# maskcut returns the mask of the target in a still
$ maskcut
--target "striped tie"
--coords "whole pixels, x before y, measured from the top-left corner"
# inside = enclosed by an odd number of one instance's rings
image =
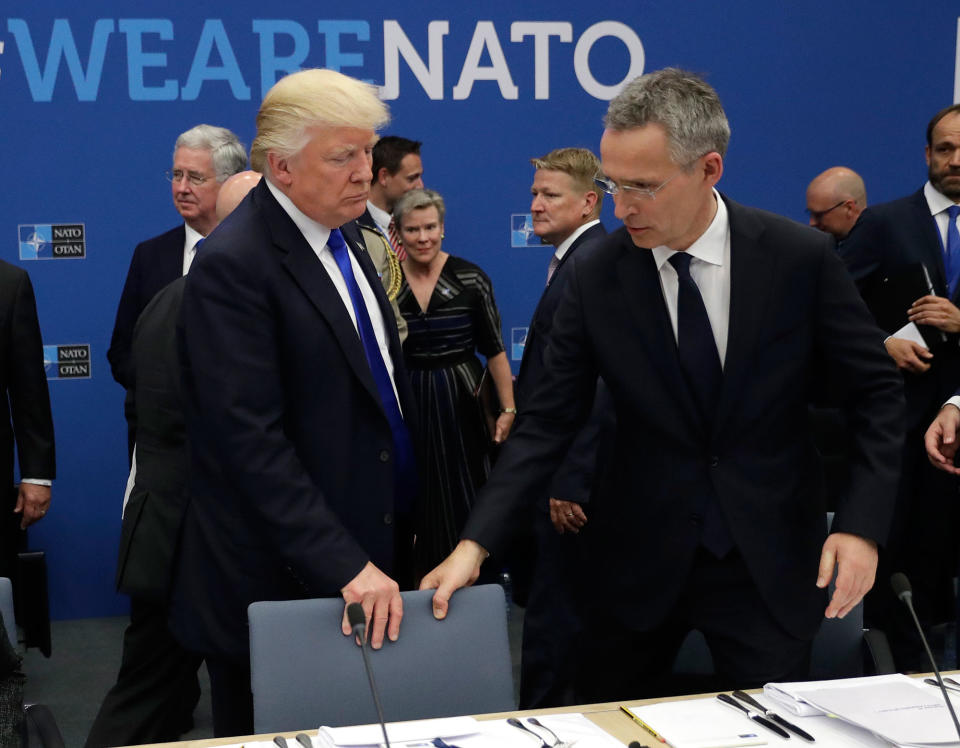
[[[394,251],[399,261],[402,261],[406,259],[407,255],[404,249],[401,241],[399,235],[395,220],[391,218],[388,228],[388,237]]]

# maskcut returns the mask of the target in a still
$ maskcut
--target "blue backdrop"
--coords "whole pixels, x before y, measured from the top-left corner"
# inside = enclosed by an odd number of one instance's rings
[[[637,1],[600,8],[569,0],[490,1],[464,4],[370,0],[355,7],[294,0],[276,5],[237,0],[228,5],[90,0],[70,6],[50,0],[12,0],[0,18],[0,133],[8,179],[2,210],[0,257],[27,268],[36,287],[57,434],[58,468],[52,511],[31,533],[31,545],[48,551],[52,613],[58,618],[112,614],[126,609],[112,587],[126,467],[123,391],[111,378],[105,355],[120,292],[134,244],[178,224],[163,171],[170,166],[175,135],[200,121],[230,127],[249,145],[259,100],[276,78],[300,67],[328,66],[384,86],[394,119],[386,131],[424,140],[425,182],[448,199],[445,249],[482,265],[494,281],[508,346],[521,338],[542,284],[550,248],[522,246],[532,172],[528,159],[560,146],[598,147],[605,104],[620,83],[641,72],[676,64],[701,72],[718,89],[734,131],[721,188],[737,200],[803,220],[804,189],[811,176],[832,165],[847,164],[865,177],[871,202],[897,197],[922,185],[924,129],[931,114],[955,100],[959,11],[955,0],[929,0],[923,4],[861,0],[780,4],[749,0],[734,3]],[[603,218],[615,227],[610,205]]]

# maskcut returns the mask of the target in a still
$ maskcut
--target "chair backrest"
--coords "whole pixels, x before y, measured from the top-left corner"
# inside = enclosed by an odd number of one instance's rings
[[[434,620],[431,605],[432,591],[402,593],[404,614],[399,640],[368,653],[387,722],[509,710],[515,709],[504,592],[498,585],[482,585],[457,591],[445,621]],[[255,731],[260,733],[377,722],[377,717],[359,648],[351,637],[344,637],[340,630],[344,607],[342,598],[254,603],[248,607]]]
[[[10,578],[0,577],[0,611],[6,631],[12,647],[17,648],[17,634],[14,613],[13,591]]]

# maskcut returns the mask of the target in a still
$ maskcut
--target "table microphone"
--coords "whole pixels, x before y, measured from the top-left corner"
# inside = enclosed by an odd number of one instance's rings
[[[386,748],[390,748],[390,743],[388,738],[383,714],[378,692],[368,658],[365,633],[366,623],[365,614],[362,607],[359,603],[354,602],[349,604],[346,609],[348,620],[352,628],[353,633],[360,641],[363,661],[377,714],[382,731]]]
[[[947,707],[949,711],[958,734],[960,737],[960,724],[944,685],[938,668],[924,633],[914,609],[912,601],[912,588],[907,576],[900,571],[891,575],[890,582],[894,593],[908,608],[919,633],[937,680]]]

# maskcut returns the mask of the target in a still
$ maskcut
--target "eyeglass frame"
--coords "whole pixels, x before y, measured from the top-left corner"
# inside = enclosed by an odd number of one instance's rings
[[[848,199],[843,199],[835,205],[822,211],[811,211],[808,207],[805,211],[811,219],[818,222],[821,221],[824,216],[829,213],[848,202]]]
[[[652,189],[618,184],[604,175],[601,170],[596,173],[593,181],[603,192],[615,198],[619,193],[640,199],[655,201],[658,193],[675,178],[688,169],[702,156],[698,157],[681,166],[680,169],[660,184]]]
[[[167,180],[173,184],[177,184],[183,181],[185,176],[187,180],[192,186],[198,187],[201,186],[212,179],[216,179],[216,176],[208,176],[200,175],[194,172],[178,170],[166,170],[164,174]],[[175,176],[178,171],[181,173],[179,179]]]

